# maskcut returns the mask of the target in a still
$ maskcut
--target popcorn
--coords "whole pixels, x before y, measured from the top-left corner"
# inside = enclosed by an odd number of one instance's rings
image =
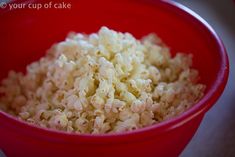
[[[68,124],[68,120],[66,115],[64,113],[60,113],[56,115],[51,118],[48,123],[51,128],[57,128],[62,129],[66,128],[67,124]]]
[[[150,78],[153,82],[154,85],[158,84],[161,79],[161,74],[159,70],[155,67],[153,66],[151,66],[148,68],[149,72]]]
[[[145,104],[141,101],[137,99],[137,100],[134,101],[131,106],[131,111],[135,113],[140,113],[144,111],[145,109],[146,104]]]
[[[64,42],[53,45],[46,55],[39,60],[27,66],[27,74],[10,71],[8,77],[2,81],[0,89],[0,109],[32,124],[50,128],[69,132],[98,134],[129,131],[152,125],[176,116],[180,114],[198,102],[203,96],[205,85],[197,83],[199,78],[197,70],[190,68],[192,64],[192,56],[187,54],[177,53],[175,57],[171,57],[170,51],[155,34],[151,34],[139,40],[135,39],[130,33],[122,33],[111,30],[106,27],[102,27],[97,33],[93,33],[89,35],[78,33],[70,33]]]
[[[29,112],[23,112],[19,113],[20,118],[22,118],[24,120],[28,119],[30,116]]]
[[[103,98],[97,95],[93,95],[90,100],[90,102],[94,107],[98,109],[102,109],[104,106],[105,101],[104,100]]]

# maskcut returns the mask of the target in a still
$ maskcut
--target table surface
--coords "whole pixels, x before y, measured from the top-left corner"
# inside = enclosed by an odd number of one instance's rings
[[[206,115],[201,125],[192,140],[180,156],[183,157],[231,157],[235,156],[235,94],[235,83],[231,80],[235,80],[235,71],[230,70],[230,74],[228,84],[223,94],[216,104]],[[230,69],[235,69],[235,3],[231,0],[175,0],[178,2],[188,7],[194,11],[206,20],[216,31],[223,41],[227,50],[229,56],[230,64]],[[0,157],[3,156],[0,152]]]
[[[186,6],[197,13],[207,21],[216,31],[223,41],[227,50],[229,56],[230,64],[230,74],[228,83],[226,88],[223,94],[217,102],[213,107],[206,115],[202,123],[197,132],[190,143],[181,155],[181,157],[235,157],[235,92],[235,70],[231,70],[235,68],[235,2],[232,0],[175,0],[178,2]]]

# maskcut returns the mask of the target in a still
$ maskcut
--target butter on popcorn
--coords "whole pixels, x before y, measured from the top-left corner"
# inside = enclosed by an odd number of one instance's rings
[[[102,27],[97,33],[93,33],[89,35],[83,34],[70,33],[66,40],[54,45],[48,52],[46,56],[28,66],[26,74],[17,73],[13,71],[9,72],[8,78],[4,79],[0,88],[0,94],[3,95],[0,99],[0,109],[28,122],[44,127],[65,131],[79,133],[89,133],[96,134],[122,132],[134,130],[158,123],[176,116],[180,114],[195,104],[202,98],[205,87],[206,86],[198,83],[198,73],[196,69],[191,69],[192,59],[191,55],[179,53],[172,57],[169,50],[155,34],[151,34],[138,40],[128,33],[122,33],[111,30],[106,27]]]

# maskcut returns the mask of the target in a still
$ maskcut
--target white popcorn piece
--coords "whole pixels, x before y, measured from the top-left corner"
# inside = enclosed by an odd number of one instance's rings
[[[154,66],[150,66],[149,69],[150,77],[154,84],[160,83],[159,82],[161,79],[161,74],[159,70],[155,67]]]
[[[132,103],[131,108],[132,112],[139,113],[143,112],[145,110],[146,104],[145,105],[142,101],[138,100],[136,100]]]
[[[49,120],[48,124],[53,128],[59,128],[63,129],[67,126],[68,122],[68,120],[65,114],[61,113],[59,113],[59,114],[54,116]]]

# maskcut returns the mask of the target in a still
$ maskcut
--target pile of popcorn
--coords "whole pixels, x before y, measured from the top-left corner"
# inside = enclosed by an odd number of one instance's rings
[[[156,35],[151,34],[139,40],[135,39],[130,33],[122,33],[111,30],[106,27],[102,27],[98,32],[89,35],[83,34],[70,33],[65,41],[55,44],[48,52],[46,56],[28,66],[26,74],[10,71],[8,77],[2,81],[0,89],[0,109],[30,123],[49,128],[65,131],[79,133],[89,133],[96,134],[122,132],[134,130],[155,124],[176,116],[182,113],[196,103],[202,98],[205,87],[206,86],[198,83],[198,74],[197,70],[191,69],[192,59],[191,55],[179,53],[172,57],[169,50]]]

